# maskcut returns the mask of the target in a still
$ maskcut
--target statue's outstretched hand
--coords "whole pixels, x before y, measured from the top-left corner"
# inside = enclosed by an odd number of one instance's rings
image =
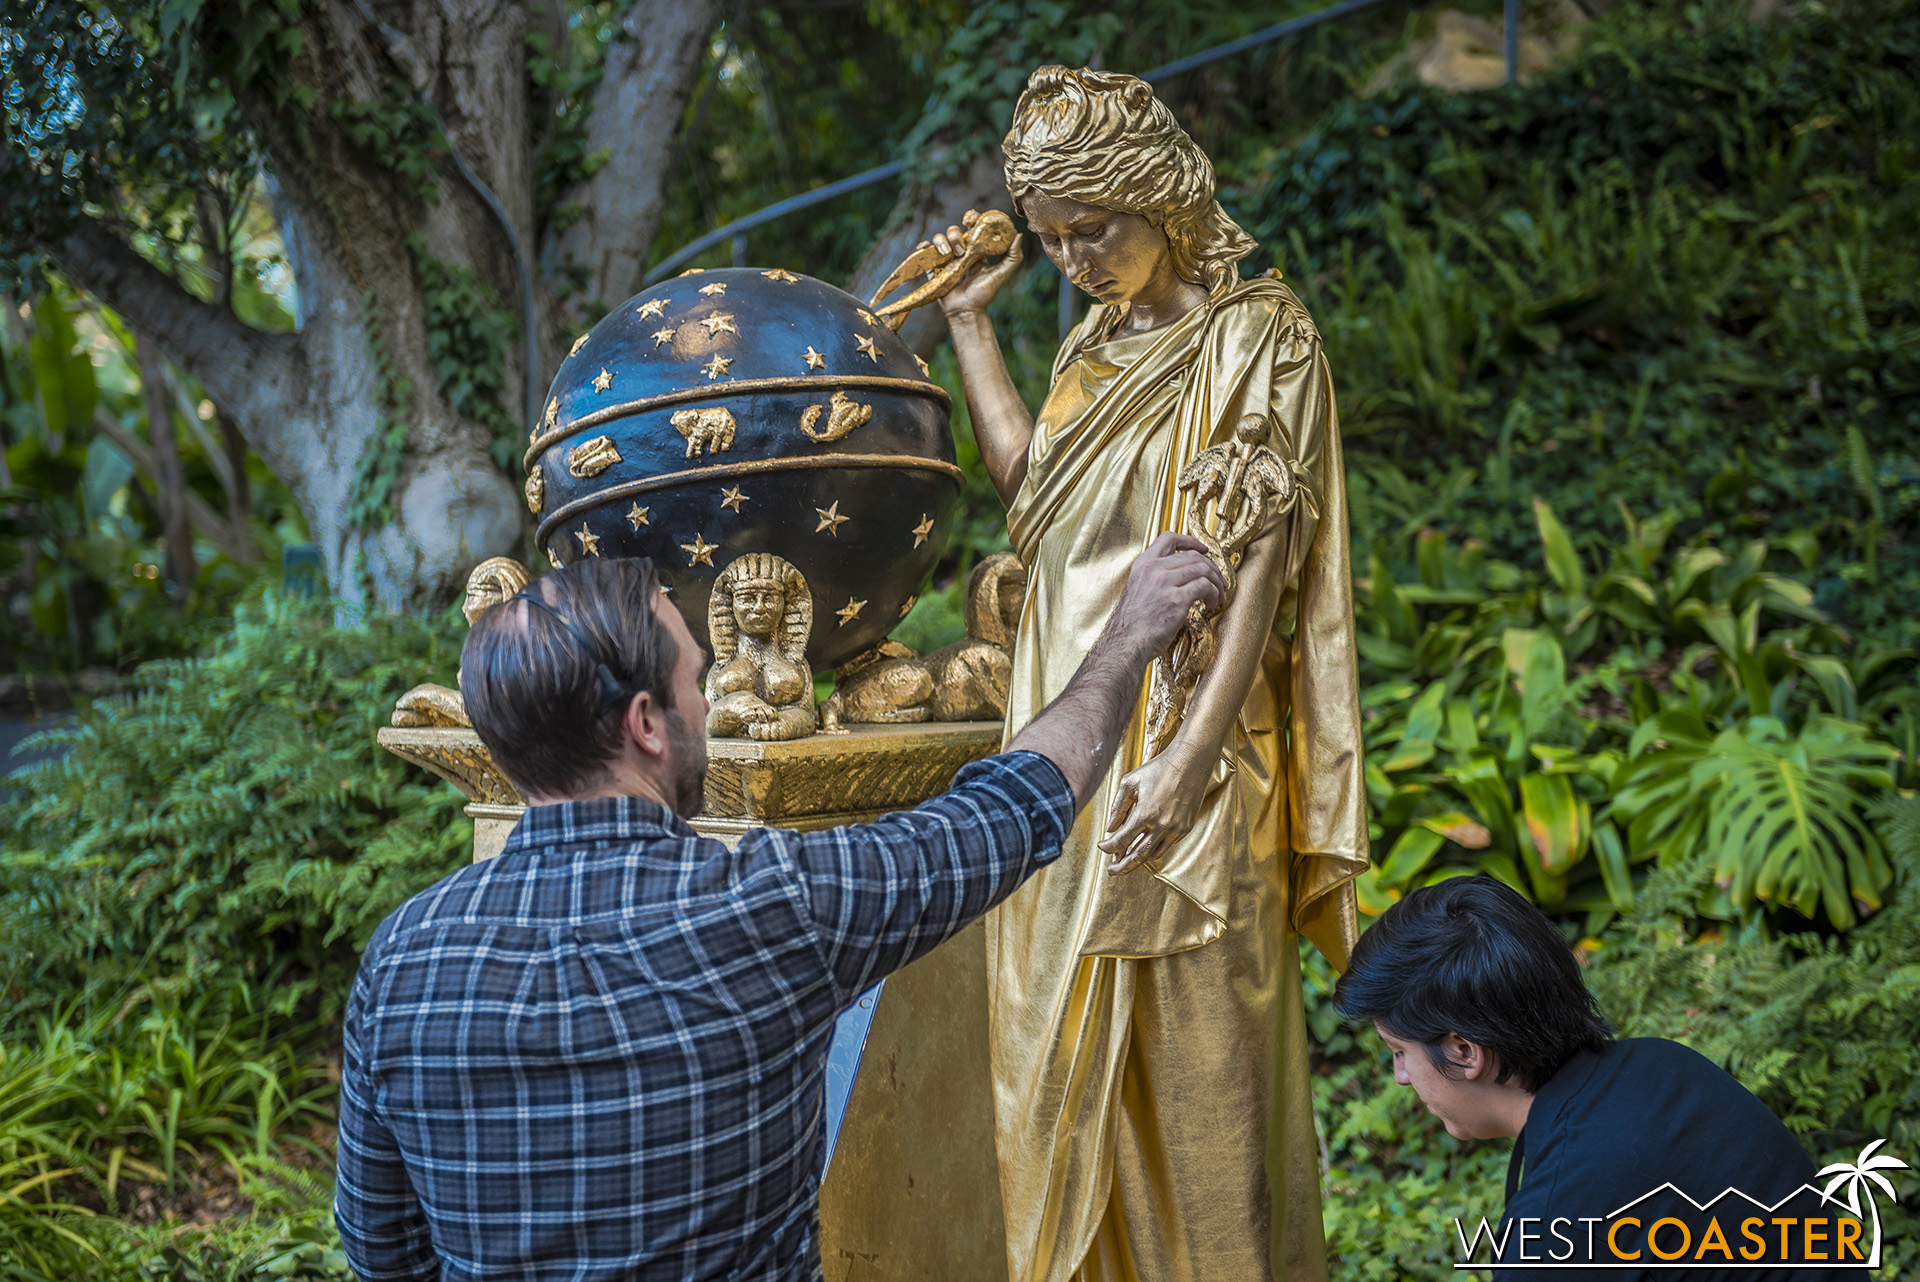
[[[1023,237],[1016,236],[1007,254],[996,262],[977,264],[961,282],[939,299],[943,313],[949,318],[963,314],[981,312],[1024,263]],[[944,254],[957,255],[965,250],[966,228],[953,224],[943,233],[936,233],[930,242]]]
[[[1110,857],[1109,872],[1118,874],[1155,859],[1192,828],[1205,790],[1206,775],[1195,778],[1186,761],[1175,751],[1156,756],[1122,778],[1116,788],[1107,823],[1107,834],[1096,846]]]

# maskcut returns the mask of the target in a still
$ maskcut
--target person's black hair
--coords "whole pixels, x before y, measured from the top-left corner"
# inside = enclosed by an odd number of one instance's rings
[[[499,767],[523,792],[562,797],[602,779],[619,746],[620,719],[636,694],[646,690],[663,709],[672,710],[672,679],[680,657],[678,645],[655,611],[667,608],[652,561],[644,558],[590,560],[548,574],[476,619],[464,645],[460,681],[469,720]]]
[[[1613,1032],[1584,983],[1569,946],[1552,923],[1522,896],[1497,880],[1484,875],[1451,879],[1407,893],[1359,937],[1348,968],[1335,985],[1334,1008],[1351,1021],[1374,1024],[1399,1039],[1422,1044],[1439,1071],[1452,1077],[1459,1067],[1445,1056],[1440,1040],[1452,1033],[1493,1053],[1498,1062],[1497,1082],[1515,1079],[1527,1091],[1537,1091],[1579,1051],[1600,1049]]]

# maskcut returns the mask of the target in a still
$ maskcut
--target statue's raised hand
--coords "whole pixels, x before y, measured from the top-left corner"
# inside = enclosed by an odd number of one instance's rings
[[[999,291],[1017,272],[1024,262],[1023,238],[1016,236],[1008,252],[996,262],[978,264],[952,289],[939,299],[943,313],[950,319],[958,315],[982,312]],[[952,224],[944,233],[936,233],[929,242],[943,254],[962,253],[968,228]]]

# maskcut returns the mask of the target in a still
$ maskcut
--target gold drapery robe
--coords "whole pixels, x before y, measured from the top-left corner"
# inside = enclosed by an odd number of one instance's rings
[[[987,919],[996,1132],[1012,1282],[1243,1282],[1262,1277],[1319,1282],[1326,1276],[1295,932],[1305,933],[1340,968],[1355,935],[1351,881],[1368,864],[1344,483],[1331,382],[1310,317],[1277,278],[1235,283],[1171,326],[1108,340],[1113,309],[1096,306],[1063,346],[1029,451],[1029,471],[1009,513],[1010,536],[1031,577],[1015,645],[1006,731],[1009,739],[1063,689],[1112,613],[1133,559],[1162,531],[1180,527],[1177,473],[1199,450],[1227,441],[1241,415],[1268,414],[1276,453],[1300,462],[1308,497],[1274,527],[1285,588],[1261,668],[1226,740],[1193,829],[1152,868],[1112,877],[1097,849],[1116,782],[1143,759],[1145,691],[1119,758],[1076,824],[1062,856]]]

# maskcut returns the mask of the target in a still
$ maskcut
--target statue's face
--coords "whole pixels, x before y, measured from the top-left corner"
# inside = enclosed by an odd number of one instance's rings
[[[1166,235],[1143,216],[1121,212],[1067,198],[1032,191],[1021,202],[1031,229],[1038,235],[1044,252],[1075,285],[1105,304],[1114,305],[1161,295],[1178,284]]]
[[[736,621],[743,632],[757,638],[768,639],[774,636],[785,610],[785,594],[776,587],[760,584],[743,584],[734,589],[733,608]]]
[[[491,577],[478,583],[470,581],[462,609],[463,615],[470,626],[488,609],[503,602],[510,594],[504,590],[504,585]]]

